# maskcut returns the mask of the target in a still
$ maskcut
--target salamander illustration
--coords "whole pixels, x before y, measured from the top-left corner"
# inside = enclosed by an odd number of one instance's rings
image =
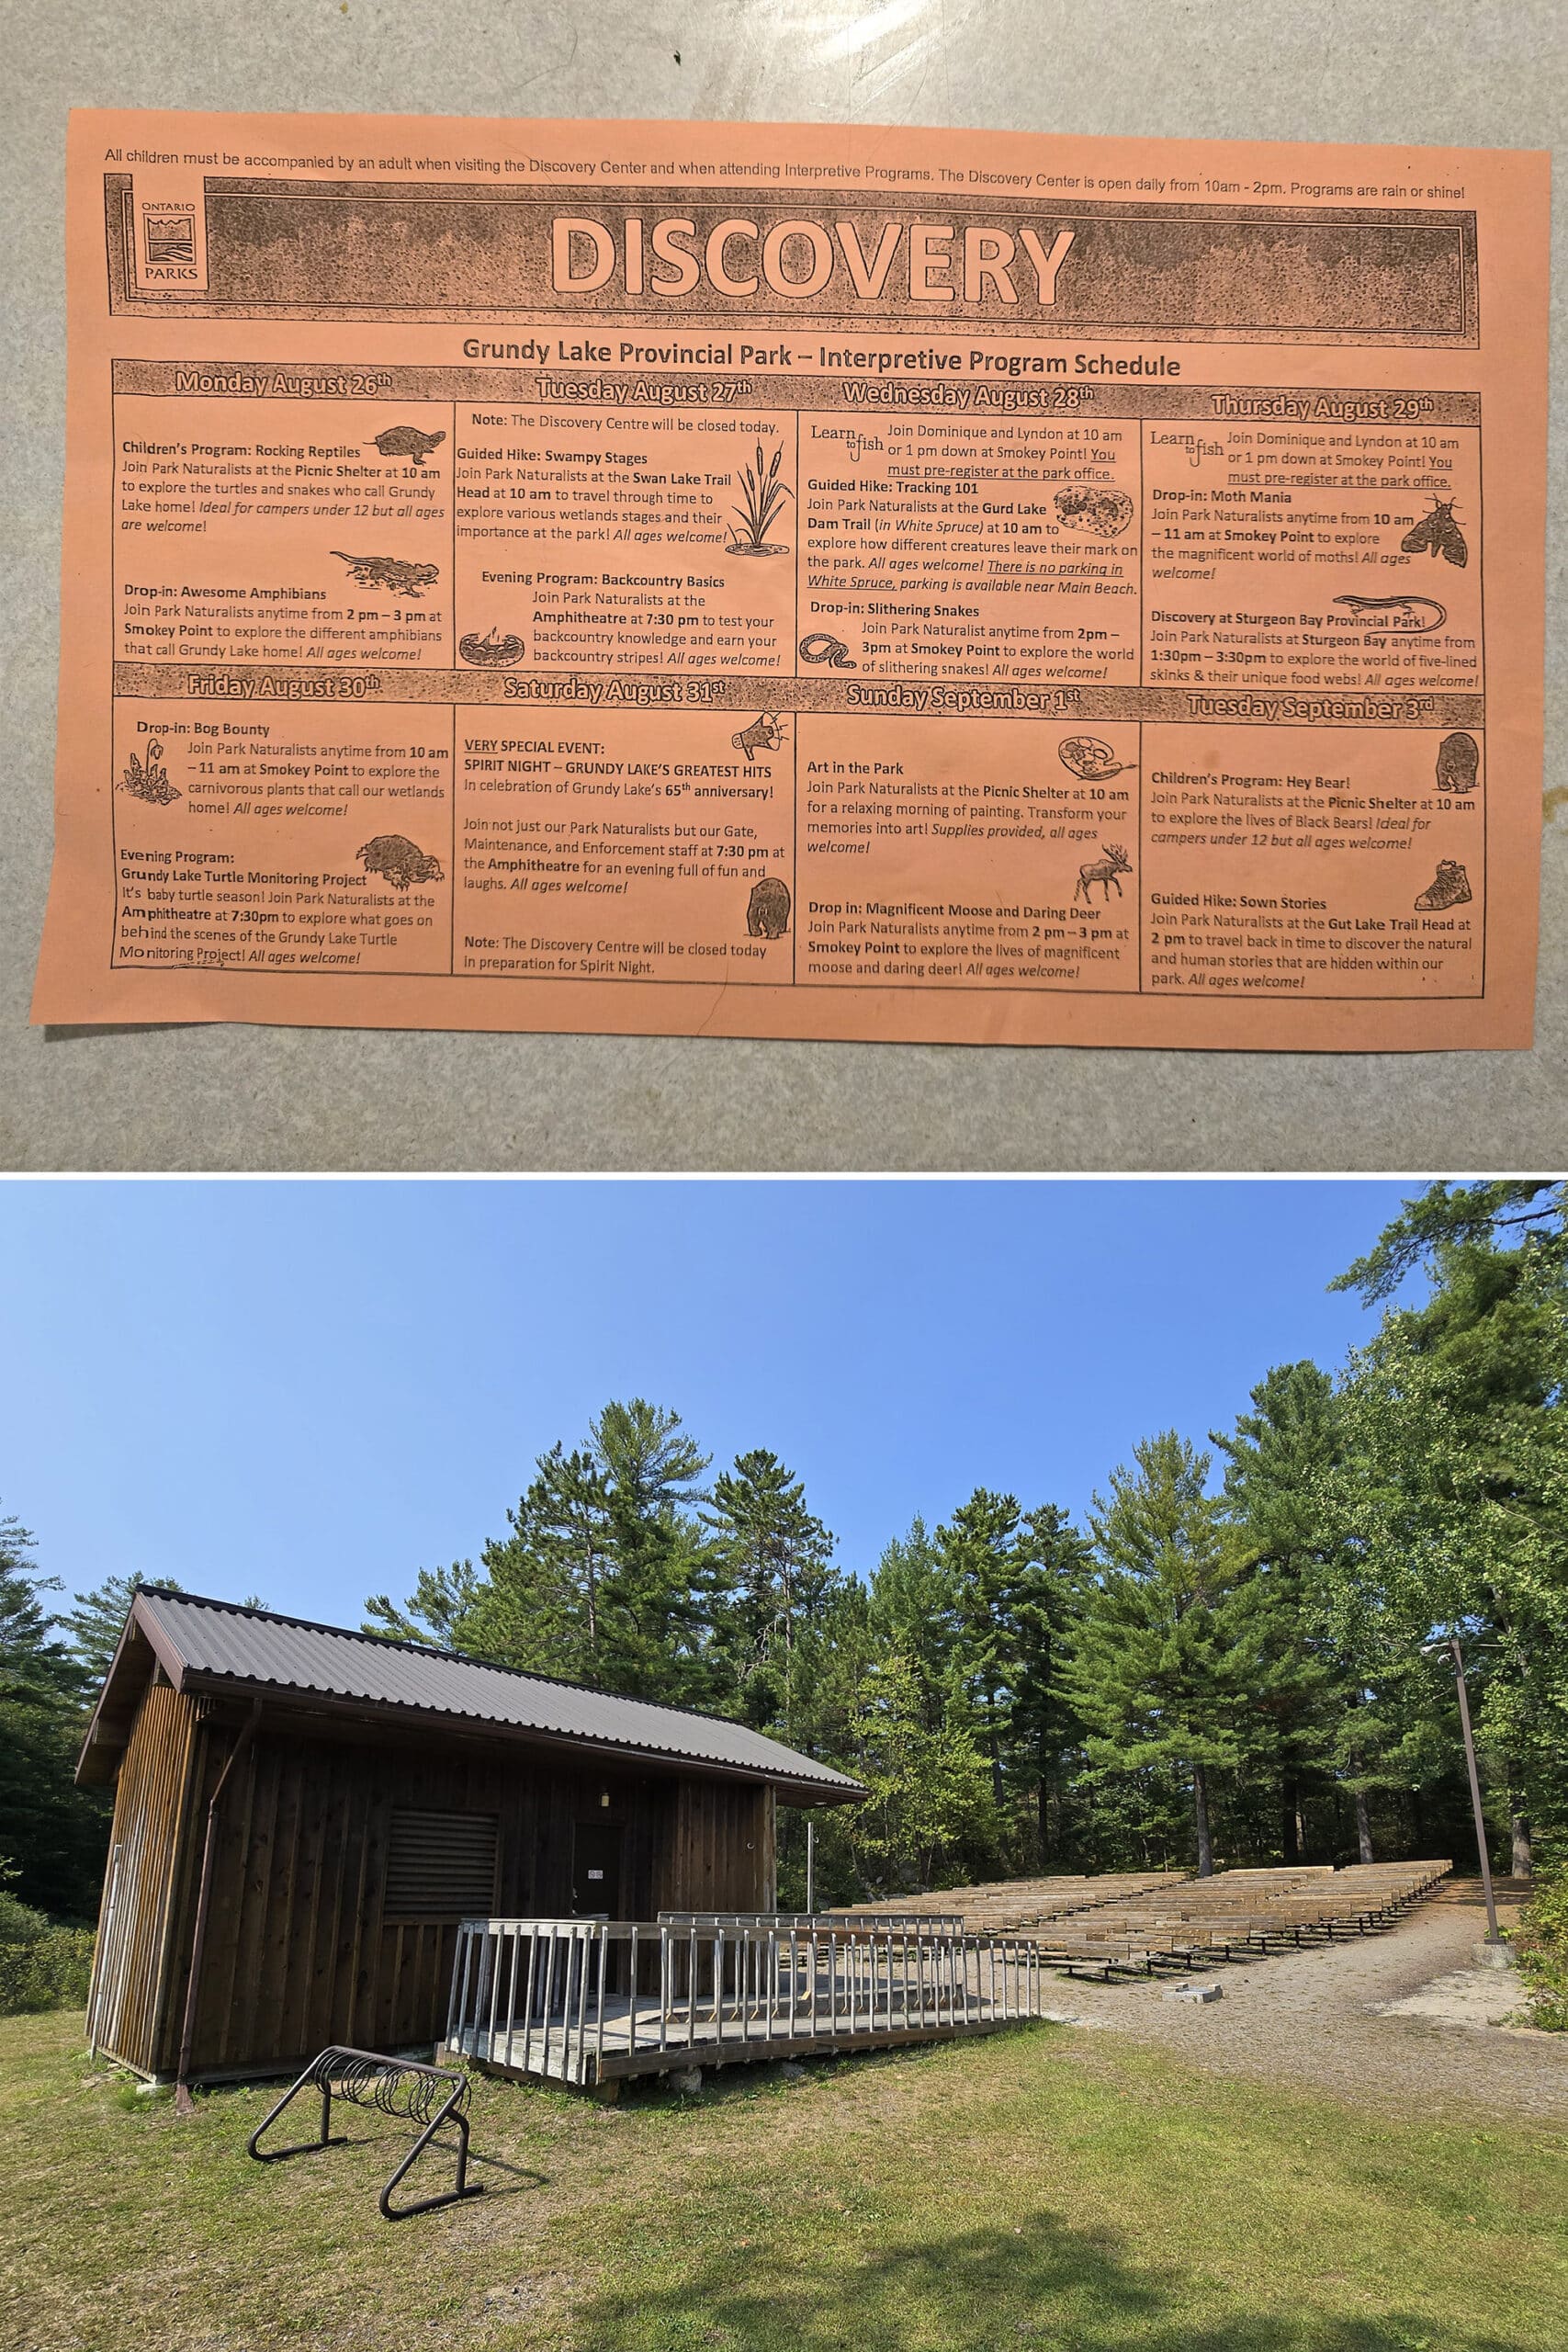
[[[1446,608],[1438,600],[1408,593],[1376,597],[1343,594],[1334,597],[1334,603],[1347,608],[1358,623],[1366,629],[1394,634],[1425,634],[1441,628],[1447,617]]]
[[[400,891],[405,891],[412,884],[444,880],[445,876],[440,862],[433,855],[426,855],[408,838],[394,834],[377,836],[355,853],[368,874],[378,873]]]
[[[424,588],[434,584],[439,577],[438,566],[378,556],[355,556],[341,550],[329,551],[348,566],[356,583],[366,588],[384,588],[407,598],[417,599]]]
[[[433,450],[446,438],[445,432],[428,434],[412,424],[400,424],[388,428],[374,437],[374,445],[383,457],[408,457],[417,466],[421,466]]]

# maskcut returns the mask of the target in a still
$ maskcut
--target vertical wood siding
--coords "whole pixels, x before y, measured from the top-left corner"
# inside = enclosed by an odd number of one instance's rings
[[[391,1819],[394,1809],[488,1813],[499,1816],[496,1912],[565,1917],[572,1910],[572,1839],[577,1822],[616,1826],[623,1832],[622,1916],[650,1920],[660,1908],[759,1909],[769,1900],[772,1846],[771,1792],[760,1787],[685,1779],[519,1749],[464,1752],[434,1742],[374,1744],[299,1736],[265,1718],[222,1794],[192,2055],[196,2074],[286,2068],[335,2041],[389,2051],[433,2042],[444,2027],[456,1938],[456,1919],[383,1918]],[[190,1814],[194,1825],[178,1877],[156,2052],[135,2062],[172,2073],[183,2021],[206,1807],[237,1736],[238,1723],[205,1723],[197,1736]]]
[[[153,2071],[186,1815],[186,1802],[196,1723],[195,1704],[164,1682],[149,1686],[120,1768],[88,2005],[88,2036],[94,2046],[144,2072]]]

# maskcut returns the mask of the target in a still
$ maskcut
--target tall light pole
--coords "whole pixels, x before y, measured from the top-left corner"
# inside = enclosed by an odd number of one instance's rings
[[[1469,1707],[1463,1656],[1458,1636],[1452,1635],[1422,1645],[1423,1655],[1434,1655],[1446,1648],[1451,1653],[1466,1758],[1488,1924],[1487,1942],[1494,1945],[1502,1943],[1497,1922],[1485,1827]]]

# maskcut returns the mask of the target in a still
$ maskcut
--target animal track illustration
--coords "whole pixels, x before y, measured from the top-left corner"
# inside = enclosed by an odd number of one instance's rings
[[[1119,537],[1128,528],[1134,512],[1134,500],[1125,492],[1112,488],[1078,486],[1056,492],[1053,500],[1062,522],[1080,525],[1105,538]]]

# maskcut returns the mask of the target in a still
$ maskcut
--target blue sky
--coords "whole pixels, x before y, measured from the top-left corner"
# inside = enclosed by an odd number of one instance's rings
[[[1333,1367],[1375,1319],[1324,1285],[1366,1248],[1417,1182],[13,1182],[0,1185],[0,1502],[38,1533],[40,1566],[75,1590],[124,1572],[353,1624],[369,1591],[407,1592],[418,1567],[478,1552],[554,1439],[576,1440],[604,1399],[640,1394],[676,1408],[720,1464],[756,1444],[782,1454],[839,1539],[841,1564],[863,1570],[918,1510],[935,1521],[979,1484],[1079,1511],[1139,1436],[1170,1425],[1197,1440],[1230,1422],[1268,1365],[1308,1354]]]

